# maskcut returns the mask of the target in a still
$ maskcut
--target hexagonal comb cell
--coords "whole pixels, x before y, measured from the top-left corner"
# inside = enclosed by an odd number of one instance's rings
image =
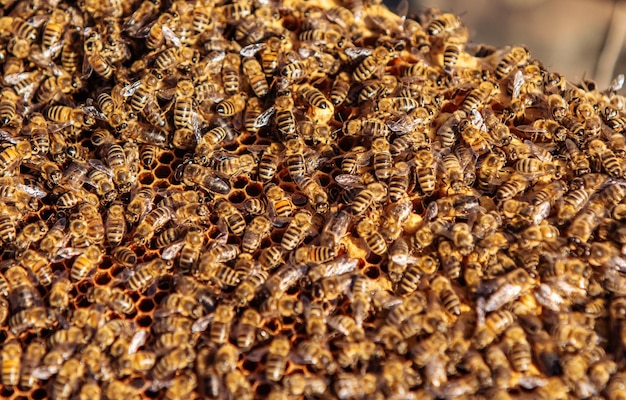
[[[472,44],[460,17],[433,9],[409,17],[396,15],[376,2],[187,2],[86,1],[79,4],[7,2],[0,95],[0,142],[0,396],[13,399],[74,398],[294,398],[332,396],[339,398],[530,396],[534,398],[624,396],[623,339],[624,322],[625,166],[623,75],[605,90],[587,82],[576,85],[546,67],[521,46],[500,49]]]

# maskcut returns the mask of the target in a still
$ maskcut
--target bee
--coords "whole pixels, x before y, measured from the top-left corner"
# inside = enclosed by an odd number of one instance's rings
[[[114,248],[120,245],[126,232],[126,223],[124,215],[124,206],[118,202],[109,206],[105,223],[105,236],[109,244]]]
[[[138,265],[128,281],[128,289],[136,291],[143,291],[153,283],[156,278],[165,274],[172,268],[172,264],[167,262],[160,258],[156,258],[148,262]]]
[[[388,49],[383,46],[378,46],[372,52],[372,54],[363,59],[355,69],[352,76],[354,81],[359,82],[363,82],[369,79],[381,69],[385,67],[388,62],[393,58],[393,54]]]
[[[527,48],[521,47],[513,47],[503,56],[496,66],[494,71],[494,75],[496,79],[500,80],[504,78],[510,74],[513,70],[519,67],[522,67],[527,64],[527,63],[530,58],[530,53]]]
[[[431,36],[438,36],[449,35],[462,27],[462,23],[458,17],[452,14],[448,13],[444,13],[439,15],[430,22],[426,30],[427,34]]]
[[[284,234],[281,243],[282,250],[289,251],[294,250],[304,239],[309,231],[312,227],[311,222],[312,215],[306,210],[303,210],[296,213],[289,224]]]
[[[276,113],[275,118],[276,127],[280,135],[280,137],[285,139],[285,143],[288,139],[292,139],[297,136],[295,116],[293,112],[294,106],[294,102],[293,97],[289,94],[283,94],[276,97],[274,104]],[[265,112],[269,112],[270,108]],[[265,114],[261,114],[260,118]]]
[[[370,136],[376,139],[380,138],[387,138],[390,133],[390,128],[383,120],[376,118],[368,118],[366,119],[356,119],[348,121],[344,126],[344,134],[349,136],[356,135]]]
[[[9,320],[9,326],[12,332],[16,335],[33,328],[38,329],[47,329],[52,326],[56,318],[52,311],[40,306],[35,306],[35,307],[23,309],[17,313],[13,314]]]
[[[271,229],[271,224],[269,220],[264,216],[256,216],[250,223],[246,229],[244,235],[242,239],[242,252],[253,253],[261,245],[261,241],[268,235]]]
[[[277,185],[271,184],[266,187],[265,192],[269,207],[270,215],[280,217],[289,217],[295,209],[295,206],[292,201],[290,197],[286,195],[283,189]]]
[[[466,41],[466,38],[458,37],[449,37],[445,42],[444,50],[443,55],[443,67],[445,71],[449,73],[453,71],[453,70],[457,64],[460,54],[463,52]]]
[[[268,85],[260,63],[256,59],[252,57],[245,57],[242,63],[242,67],[244,74],[247,78],[249,82],[251,88],[257,97],[261,98],[266,96],[269,90],[269,85]]]
[[[450,281],[445,277],[438,274],[433,276],[430,280],[430,286],[439,296],[444,306],[447,311],[454,315],[460,315],[461,311],[461,304],[460,300],[458,296],[452,288]]]
[[[274,382],[280,381],[283,377],[287,366],[287,358],[291,349],[291,346],[287,337],[280,335],[274,337],[271,343],[270,342],[266,363],[266,369],[265,374],[267,379]]]
[[[69,279],[62,277],[56,280],[52,285],[49,295],[49,303],[51,307],[56,309],[60,311],[64,311],[68,309],[70,298],[69,293],[73,287]]]
[[[353,215],[358,216],[362,215],[370,206],[379,202],[383,200],[387,194],[385,186],[380,183],[376,182],[369,185],[364,189],[360,191],[354,199],[350,207]]]
[[[190,271],[198,259],[204,242],[204,236],[198,231],[191,230],[186,233],[185,239],[185,243],[181,251],[179,262],[180,267],[184,271]]]
[[[503,202],[516,196],[523,191],[528,187],[529,183],[528,179],[519,173],[514,173],[516,174],[511,175],[507,181],[499,187],[496,193],[496,197],[498,201]]]
[[[226,93],[232,96],[239,92],[240,84],[240,78],[239,69],[241,65],[241,60],[238,54],[234,53],[228,53],[224,59],[221,73],[223,86]]]
[[[234,336],[237,344],[237,347],[245,351],[251,348],[257,340],[257,337],[262,336],[262,331],[261,327],[262,317],[256,310],[248,308],[244,311],[234,332]]]
[[[31,271],[36,277],[38,282],[43,286],[51,286],[53,279],[53,272],[50,266],[49,260],[41,253],[31,249],[28,249],[23,253],[20,261],[21,265],[25,267],[25,269]]]
[[[193,362],[196,357],[195,351],[191,347],[190,345],[185,344],[174,349],[159,359],[156,363],[152,371],[155,379],[161,380],[179,371],[184,369]]]
[[[5,387],[14,387],[19,383],[22,353],[22,349],[21,344],[17,341],[9,341],[2,346],[4,347],[0,351],[1,358],[0,365],[0,372],[2,383]]]
[[[25,225],[17,236],[15,240],[15,244],[17,248],[21,251],[25,250],[32,244],[38,243],[48,232],[48,226],[42,221],[40,220],[35,222]]]
[[[358,223],[357,228],[357,232],[363,239],[368,247],[374,254],[381,255],[385,254],[387,251],[387,245],[381,233],[377,231],[374,223],[367,219],[365,219]]]
[[[418,151],[415,157],[416,166],[415,169],[416,177],[422,191],[426,196],[430,196],[434,192],[436,183],[436,177],[434,161],[435,161],[433,153],[430,149],[425,148]]]
[[[486,81],[480,83],[479,87],[471,90],[460,105],[459,109],[469,115],[472,111],[478,109],[482,105],[487,103],[495,96],[499,93],[499,85]]]
[[[14,145],[7,147],[0,152],[0,172],[4,174],[5,173],[9,172],[9,170],[15,167],[22,160],[26,158],[30,158],[32,154],[31,149],[31,144],[27,141],[20,141]]]
[[[19,386],[23,389],[30,389],[37,383],[38,379],[34,375],[34,371],[42,361],[47,352],[46,344],[40,340],[33,340],[25,349],[21,363],[21,369]]]
[[[211,327],[209,336],[212,344],[222,345],[226,343],[230,335],[231,328],[235,315],[235,311],[233,306],[226,304],[221,304],[216,307],[215,314]]]
[[[350,75],[346,72],[340,72],[335,79],[331,88],[329,97],[333,105],[337,106],[343,104],[348,96],[351,84],[351,80]]]
[[[94,31],[84,40],[84,54],[85,60],[83,64],[83,75],[89,76],[93,70],[100,76],[108,81],[112,77],[115,69],[108,59],[103,56],[104,47],[102,39],[99,33]]]
[[[377,379],[375,374],[371,373],[366,373],[362,375],[358,375],[353,373],[347,373],[343,372],[338,375],[334,383],[333,388],[335,393],[340,400],[361,397],[372,394],[376,391]]]
[[[391,176],[393,172],[393,163],[388,140],[382,136],[373,140],[371,149],[374,155],[373,158],[373,167],[377,179],[382,180],[388,180]]]
[[[230,184],[221,178],[211,169],[195,164],[189,164],[184,167],[182,175],[182,182],[188,186],[193,186],[197,185],[208,191],[220,194],[228,194],[230,191]]]
[[[484,324],[477,327],[473,340],[476,348],[483,349],[495,340],[510,326],[515,322],[515,317],[509,310],[498,310],[488,315]]]
[[[561,225],[572,219],[587,203],[592,193],[591,190],[583,187],[576,189],[572,188],[563,196],[561,204],[557,212],[558,224]]]
[[[154,191],[148,187],[143,187],[137,191],[127,206],[124,214],[126,221],[134,224],[143,218],[151,210],[155,195]],[[116,207],[119,204],[113,203],[110,208]]]
[[[96,286],[91,289],[88,294],[88,300],[93,303],[103,304],[108,306],[117,312],[129,315],[136,312],[135,304],[132,298],[121,289],[102,286]]]
[[[18,97],[13,90],[9,89],[5,89],[0,92],[0,123],[5,126],[15,119],[16,115],[16,106],[18,99]],[[31,122],[34,117],[35,116],[31,117]],[[47,132],[44,128],[43,131],[47,133]]]
[[[75,281],[80,281],[89,275],[101,262],[103,257],[103,252],[95,245],[89,247],[75,259],[70,272],[71,279]]]
[[[246,226],[244,218],[240,211],[235,208],[230,202],[226,201],[218,201],[215,207],[216,211],[221,218],[223,218],[226,223],[233,234],[240,236],[244,233]]]
[[[316,108],[333,110],[332,114],[334,112],[334,108],[326,98],[321,91],[314,87],[308,84],[300,86],[298,90],[298,95],[302,97],[307,103]]]
[[[594,139],[589,142],[588,146],[588,150],[591,155],[598,158],[602,163],[602,165],[608,174],[616,178],[619,178],[623,176],[622,166],[612,150],[602,141],[598,139]]]
[[[325,190],[323,190],[319,183],[313,179],[307,176],[297,176],[295,180],[294,180],[299,189],[303,192],[312,204],[316,212],[320,214],[324,214],[327,212],[329,205],[328,200],[328,196]]]

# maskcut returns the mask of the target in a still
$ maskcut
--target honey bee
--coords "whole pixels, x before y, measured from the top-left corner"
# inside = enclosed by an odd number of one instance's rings
[[[485,320],[485,323],[477,328],[474,337],[474,343],[478,349],[483,349],[495,340],[510,326],[514,323],[515,319],[514,315],[509,310],[500,310],[489,314]]]
[[[375,225],[372,221],[365,219],[360,222],[357,226],[357,232],[363,239],[370,250],[375,254],[381,255],[387,253],[387,245],[381,233],[376,230]]]
[[[242,239],[242,251],[249,253],[253,253],[260,246],[261,242],[269,233],[271,228],[271,224],[269,220],[264,216],[256,216],[250,223],[246,229],[244,235]]]
[[[221,345],[227,342],[230,334],[231,328],[235,315],[235,311],[232,305],[225,304],[221,304],[216,307],[215,314],[210,330],[210,339],[213,344]]]
[[[340,72],[335,79],[331,88],[330,94],[329,96],[332,103],[336,106],[343,104],[347,99],[351,84],[351,80],[350,75],[346,72]]]
[[[508,180],[498,188],[496,193],[496,197],[499,201],[503,202],[516,196],[523,191],[528,187],[529,183],[528,179],[522,175],[517,173],[510,176]]]
[[[266,370],[265,374],[267,379],[274,382],[280,381],[283,377],[287,366],[287,358],[291,349],[291,346],[287,337],[280,335],[279,336],[275,336],[269,346],[266,364]]]
[[[325,214],[328,210],[329,205],[328,200],[328,196],[325,190],[323,190],[319,183],[315,180],[307,176],[297,176],[295,180],[294,180],[299,189],[303,192],[312,204],[316,212],[320,214]]]
[[[415,170],[417,181],[424,195],[429,196],[434,192],[436,183],[435,163],[434,155],[430,149],[425,148],[418,151],[415,157],[415,164],[416,162]]]
[[[345,399],[361,397],[372,394],[376,391],[377,379],[375,374],[371,373],[366,373],[362,375],[358,375],[353,373],[340,373],[334,383],[333,387],[334,391],[339,399]]]
[[[594,139],[589,142],[588,147],[589,154],[597,158],[601,161],[602,165],[608,174],[616,178],[619,178],[623,176],[622,166],[612,150],[602,141],[598,139]]]
[[[155,379],[161,380],[175,373],[176,371],[185,369],[188,365],[192,363],[196,356],[195,351],[188,345],[182,345],[182,346],[175,348],[170,352],[166,354],[157,361],[152,372]]]
[[[138,265],[130,277],[127,283],[130,290],[143,291],[153,283],[156,278],[165,274],[172,268],[172,264],[167,262],[160,258],[156,258],[148,262]]]
[[[35,307],[23,309],[20,311],[12,315],[9,320],[9,326],[12,332],[16,335],[33,328],[38,329],[46,329],[52,327],[56,318],[55,314],[52,311],[40,306],[35,306]]]
[[[102,261],[103,255],[102,251],[96,245],[86,248],[74,261],[71,268],[70,275],[71,279],[75,281],[79,281],[87,277],[100,263]]]
[[[504,78],[510,74],[515,69],[519,67],[523,67],[528,61],[530,57],[530,53],[527,48],[521,47],[513,47],[506,53],[504,55],[498,63],[494,71],[494,75],[496,79],[500,80]]]
[[[53,279],[53,272],[49,264],[49,260],[41,253],[31,249],[27,249],[22,255],[20,263],[27,270],[33,273],[39,283],[43,286],[51,286]]]
[[[390,134],[390,128],[382,119],[374,118],[369,118],[365,119],[356,119],[348,121],[344,126],[344,134],[349,136],[354,135],[359,135],[370,136],[376,139],[381,138],[387,138]]]
[[[88,294],[88,300],[93,303],[103,304],[108,306],[117,312],[125,314],[134,314],[136,310],[135,304],[131,297],[122,290],[118,288],[113,288],[101,286],[98,286],[91,289]]]
[[[184,167],[182,175],[182,182],[188,186],[193,186],[197,185],[208,191],[220,194],[228,194],[231,188],[229,183],[221,178],[211,169],[195,164],[189,164]]]
[[[19,384],[22,353],[22,347],[18,341],[11,341],[4,344],[2,350],[0,350],[1,359],[0,364],[0,372],[2,384],[7,387],[13,387]]]
[[[31,149],[31,144],[27,141],[21,141],[13,145],[6,148],[0,152],[0,172],[4,174],[8,172],[18,164],[22,160],[26,158],[30,158],[32,154]]]
[[[289,224],[283,236],[281,243],[282,250],[290,251],[295,249],[304,239],[311,228],[311,214],[305,210],[296,213]]]
[[[371,148],[374,155],[373,158],[373,166],[376,177],[380,180],[388,180],[391,176],[393,172],[393,166],[392,157],[390,151],[390,146],[388,140],[382,136],[373,140]]]
[[[142,219],[151,210],[155,195],[154,191],[151,188],[143,187],[137,191],[128,205],[127,206],[124,215],[127,221],[131,223],[135,223]],[[112,204],[111,208],[116,207],[116,204]]]
[[[31,244],[38,243],[48,232],[48,228],[46,224],[42,221],[38,221],[25,225],[17,236],[15,240],[15,244],[17,248],[21,251],[26,250]]]
[[[268,85],[260,63],[256,59],[252,57],[244,57],[242,64],[243,71],[249,82],[251,88],[257,97],[261,98],[266,96],[269,90],[269,85]]]
[[[386,65],[394,56],[388,49],[383,46],[379,46],[373,50],[371,54],[361,61],[354,71],[352,76],[355,82],[363,82],[369,79],[383,69]]]
[[[22,360],[19,386],[24,389],[30,389],[36,384],[38,380],[34,375],[34,371],[42,361],[47,352],[46,346],[44,342],[40,340],[35,340],[29,343],[24,352]]]
[[[9,89],[5,89],[0,92],[0,122],[2,125],[6,125],[16,118],[16,104],[18,100],[18,97],[13,90]],[[31,121],[33,118],[31,116]]]

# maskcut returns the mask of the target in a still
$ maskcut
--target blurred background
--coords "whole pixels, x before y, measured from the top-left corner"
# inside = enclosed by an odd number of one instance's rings
[[[595,80],[600,88],[606,88],[616,75],[622,73],[626,74],[626,1],[596,0],[410,0],[410,12],[416,13],[426,8],[435,7],[461,16],[470,33],[470,41],[498,46],[521,44],[526,45],[531,51],[532,56],[539,59],[552,70],[564,74],[571,82],[578,83],[582,78]],[[389,0],[389,6],[394,10],[394,2]]]

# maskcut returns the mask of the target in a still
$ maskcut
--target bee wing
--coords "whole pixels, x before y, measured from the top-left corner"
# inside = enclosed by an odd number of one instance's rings
[[[262,50],[266,48],[266,44],[264,43],[253,43],[255,44],[251,44],[244,47],[240,50],[240,55],[243,57],[252,57],[257,53]]]
[[[269,124],[271,118],[276,111],[276,107],[272,106],[266,110],[257,117],[254,122],[254,127],[256,128],[260,128]]]
[[[47,380],[52,376],[59,372],[60,366],[58,365],[43,365],[38,367],[37,367],[33,370],[32,375],[36,378],[42,380]]]
[[[81,79],[85,80],[89,78],[91,75],[93,71],[93,69],[89,60],[89,57],[86,53],[83,58],[83,61],[81,69],[82,74]]]
[[[84,248],[79,248],[63,247],[58,251],[52,259],[52,262],[55,263],[61,262],[65,260],[70,259],[78,255],[82,254],[85,250]],[[69,240],[69,236],[68,234],[68,238]]]
[[[213,313],[201,317],[196,320],[192,325],[191,329],[194,333],[207,331],[206,330],[212,321],[214,317]]]
[[[149,33],[152,28],[157,22],[157,20],[155,20],[139,28],[135,31],[130,31],[128,32],[129,36],[137,38],[143,38],[147,37]]]
[[[17,144],[20,140],[18,139],[10,133],[4,130],[1,130],[0,128],[0,141],[12,143],[10,144]]]
[[[247,360],[248,359],[253,362],[259,362],[269,351],[269,346],[265,346],[257,348],[256,348],[250,352],[247,356]]]
[[[128,354],[133,354],[137,352],[137,350],[145,344],[149,336],[148,331],[144,330],[138,330],[133,336],[130,342],[128,349]]]
[[[522,290],[521,285],[514,285],[507,283],[505,283],[490,296],[487,300],[485,306],[485,311],[490,312],[495,311],[499,309],[506,304],[518,297]]]
[[[166,42],[170,42],[174,47],[180,48],[182,45],[182,43],[180,39],[175,33],[172,29],[165,25],[161,27],[163,35],[164,38]]]
[[[532,125],[520,125],[518,126],[513,127],[519,131],[529,133],[547,133],[547,130],[543,128],[539,128],[535,127]]]
[[[368,48],[360,47],[349,47],[344,50],[344,53],[353,61],[361,57],[364,57],[372,55],[372,49]]]
[[[525,81],[524,76],[521,70],[518,70],[515,74],[513,80],[513,86],[512,99],[516,99],[520,96],[521,90],[523,86]]]
[[[40,187],[33,184],[29,185],[23,184],[15,184],[18,189],[23,191],[29,195],[29,196],[37,198],[42,198],[46,197],[47,193]]]
[[[161,256],[163,260],[171,260],[175,258],[178,254],[185,244],[184,240],[175,243],[165,248]]]
[[[140,85],[141,81],[139,80],[123,87],[120,91],[120,94],[124,97],[129,97],[133,95],[133,94]]]
[[[361,177],[357,175],[347,174],[340,174],[335,177],[335,181],[344,189],[363,188],[365,187],[361,181]]]
[[[28,78],[32,76],[33,72],[20,72],[22,73],[10,74],[3,77],[3,78],[5,82],[6,83],[10,85],[15,85]]]
[[[86,162],[93,168],[105,173],[106,174],[111,177],[113,177],[113,174],[110,168],[105,165],[98,159],[90,159]]]
[[[565,299],[556,291],[552,289],[552,287],[544,283],[542,283],[534,292],[534,296],[539,303],[545,307],[553,311],[559,311],[564,303],[565,303]]]
[[[624,85],[625,79],[625,75],[623,74],[619,74],[610,84],[606,91],[606,92],[610,93],[612,92],[616,92],[622,89]]]

